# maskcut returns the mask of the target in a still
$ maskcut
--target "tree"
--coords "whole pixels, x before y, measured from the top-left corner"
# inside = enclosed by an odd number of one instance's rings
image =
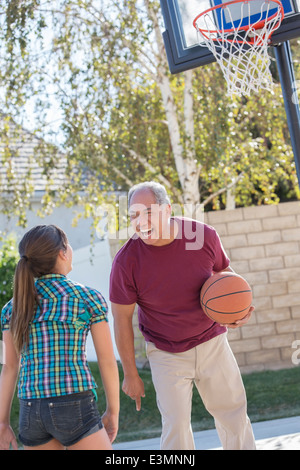
[[[196,120],[199,124],[198,135],[208,134],[209,139],[199,139],[197,153],[206,152],[207,171],[202,173],[203,194],[208,187],[212,194],[205,201],[210,204],[213,199],[213,208],[224,207],[226,194],[222,189],[232,181],[234,182],[236,205],[245,206],[255,204],[269,204],[299,197],[299,193],[295,163],[291,147],[281,89],[278,78],[274,77],[274,82],[273,92],[262,92],[258,94],[253,94],[251,98],[233,99],[226,97],[220,76],[213,70],[214,82],[211,81],[212,73],[198,68],[196,72],[202,85],[198,91],[200,101],[206,100],[205,106],[199,108],[199,113]],[[210,117],[211,126],[205,125],[206,120],[200,119],[204,109]],[[214,193],[221,187],[222,198],[214,198]],[[209,93],[213,93],[214,99],[208,99]],[[217,64],[213,64],[210,68],[215,68]],[[210,83],[215,83],[213,88]]]
[[[5,1],[1,14],[1,75],[3,107],[8,115],[20,122],[28,116],[28,102],[34,110],[36,120],[34,126],[36,135],[44,139],[38,149],[40,162],[47,154],[46,168],[58,166],[60,160],[52,144],[59,143],[68,161],[65,183],[56,193],[61,203],[83,202],[87,214],[103,201],[103,194],[125,189],[142,179],[156,179],[164,183],[175,201],[194,207],[201,202],[212,208],[224,207],[227,191],[234,188],[238,205],[278,202],[278,192],[283,191],[285,197],[298,197],[297,183],[288,137],[279,84],[272,95],[265,92],[250,99],[229,99],[226,95],[225,83],[216,64],[173,76],[169,74],[161,32],[163,28],[159,2],[155,0],[124,0],[116,1],[98,0],[16,1]],[[55,103],[55,117],[60,117],[59,126],[49,125],[51,105]],[[45,197],[45,203],[51,206],[53,194],[50,190]]]

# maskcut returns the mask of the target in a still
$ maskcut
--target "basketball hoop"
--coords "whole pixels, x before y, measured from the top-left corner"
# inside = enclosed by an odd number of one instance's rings
[[[227,83],[229,95],[236,94],[240,96],[245,95],[249,96],[251,91],[257,91],[261,88],[272,90],[272,77],[269,69],[270,59],[268,52],[268,48],[272,34],[278,29],[284,16],[283,6],[279,0],[234,0],[213,7],[202,12],[194,19],[193,24],[197,31],[199,44],[208,48],[214,55],[223,73]],[[238,20],[237,15],[238,8]]]

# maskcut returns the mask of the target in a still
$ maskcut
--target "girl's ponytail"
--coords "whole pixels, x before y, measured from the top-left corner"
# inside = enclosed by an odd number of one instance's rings
[[[35,278],[29,266],[28,258],[24,256],[19,261],[16,268],[14,278],[13,301],[12,317],[10,327],[13,337],[15,346],[18,352],[21,352],[23,346],[28,344],[29,336],[29,325],[33,317],[35,311],[36,297]]]

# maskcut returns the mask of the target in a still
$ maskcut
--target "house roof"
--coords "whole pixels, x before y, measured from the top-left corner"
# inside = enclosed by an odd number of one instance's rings
[[[30,132],[21,127],[16,125],[10,118],[0,116],[0,192],[10,191],[10,188],[26,183],[34,192],[50,190],[55,190],[61,187],[66,177],[67,160],[63,153],[53,146],[48,145],[43,141]]]

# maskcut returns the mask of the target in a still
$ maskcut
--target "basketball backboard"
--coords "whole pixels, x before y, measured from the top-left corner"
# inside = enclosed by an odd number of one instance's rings
[[[178,73],[193,68],[211,63],[215,60],[213,54],[205,47],[200,46],[198,42],[197,32],[193,25],[193,21],[198,14],[216,5],[225,3],[225,0],[160,0],[165,26],[165,30],[163,35],[169,66],[171,73]],[[285,16],[280,27],[272,36],[272,46],[300,36],[300,0],[281,0],[285,12]],[[255,7],[259,13],[261,1],[257,0],[250,0],[254,9],[253,18],[251,15],[251,20],[255,21]],[[238,4],[235,10],[233,6],[232,13],[236,22],[240,22],[240,5]],[[221,21],[220,14],[221,10],[216,10],[215,20],[216,22],[216,30]],[[226,26],[226,18],[222,18],[222,24]]]

